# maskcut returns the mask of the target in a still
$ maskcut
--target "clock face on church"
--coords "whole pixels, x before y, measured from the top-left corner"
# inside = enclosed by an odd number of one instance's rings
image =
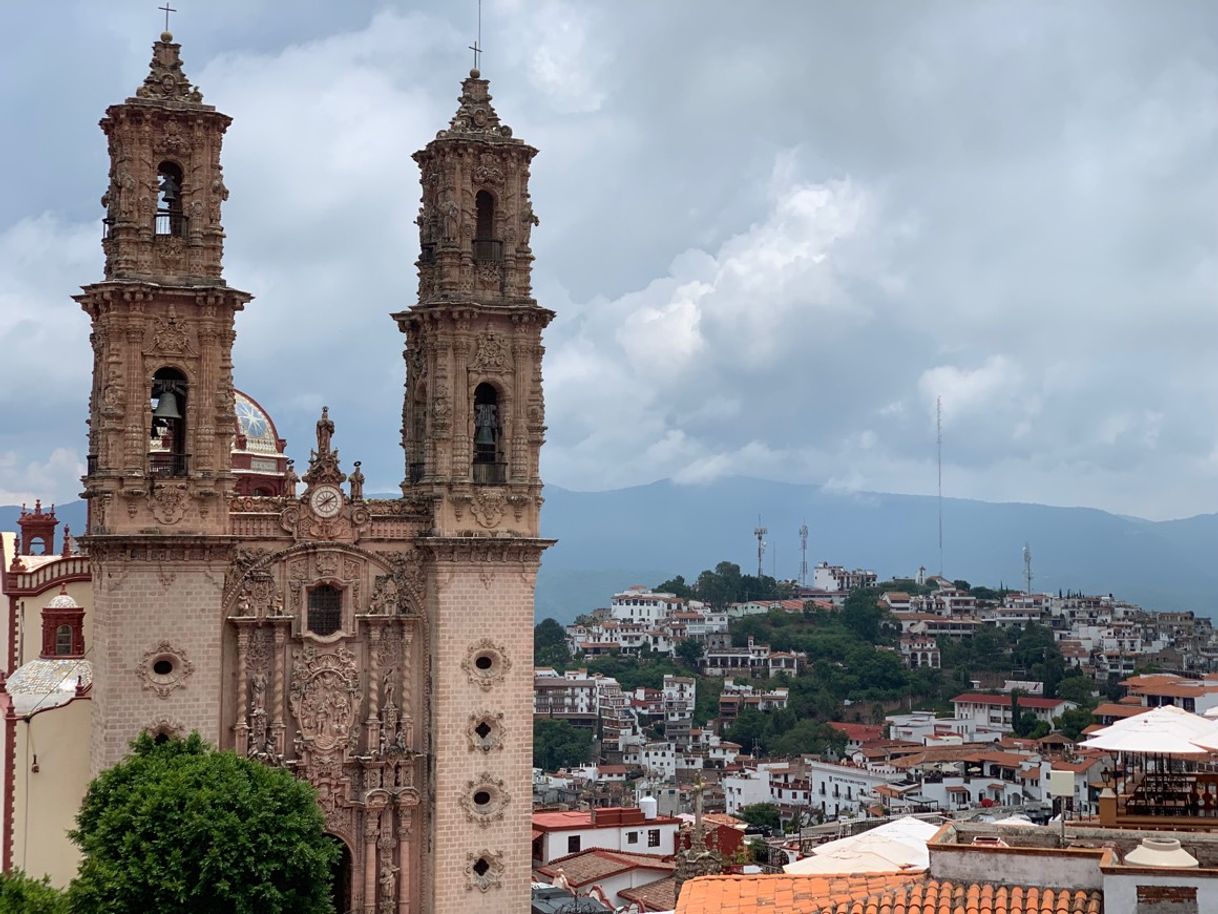
[[[322,485],[315,488],[310,495],[309,502],[312,511],[321,518],[327,519],[335,517],[342,508],[343,501],[342,492],[336,487],[329,485]]]

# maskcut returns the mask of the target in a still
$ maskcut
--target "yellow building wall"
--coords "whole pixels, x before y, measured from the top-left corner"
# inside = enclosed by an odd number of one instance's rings
[[[78,850],[66,834],[75,824],[75,817],[89,782],[89,742],[92,702],[86,699],[76,699],[63,706],[20,719],[16,722],[14,766],[13,864],[35,877],[48,876],[55,886],[64,887],[75,877],[80,857]],[[36,755],[38,771],[32,771]]]

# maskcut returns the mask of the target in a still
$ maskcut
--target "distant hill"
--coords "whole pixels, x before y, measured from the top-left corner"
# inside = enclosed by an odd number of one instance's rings
[[[578,614],[607,604],[611,594],[634,583],[652,585],[679,573],[689,579],[721,560],[735,561],[747,570],[756,568],[754,531],[759,513],[769,531],[765,572],[793,578],[799,569],[798,528],[806,520],[810,530],[808,560],[874,569],[882,578],[913,575],[920,564],[938,572],[936,501],[933,497],[827,491],[819,487],[733,477],[705,485],[679,485],[669,481],[607,492],[587,493],[546,486],[542,532],[560,542],[545,554],[537,592],[537,614],[568,621]],[[1218,514],[1156,523],[1092,509],[944,499],[944,573],[949,577],[993,586],[1022,584],[1022,545],[1028,541],[1033,553],[1034,588],[1046,591],[1069,589],[1114,594],[1153,609],[1191,609],[1210,616],[1218,603]],[[78,533],[84,528],[84,503],[79,501],[56,508],[57,515]],[[0,507],[0,529],[15,530],[18,507]]]
[[[920,564],[938,572],[937,506],[935,497],[825,491],[820,487],[732,477],[704,485],[679,485],[669,481],[600,493],[580,493],[547,485],[542,531],[560,542],[544,556],[537,597],[538,616],[552,615],[563,621],[591,608],[607,605],[610,594],[632,583],[655,584],[677,573],[691,578],[721,560],[735,561],[747,570],[756,567],[754,531],[759,513],[770,533],[764,571],[794,578],[799,566],[798,526],[806,520],[810,530],[808,560],[874,569],[882,578],[913,575]],[[1209,615],[1218,603],[1218,515],[1203,515],[1181,520],[1154,522],[1091,509],[944,499],[944,572],[950,578],[991,585],[1023,586],[1022,546],[1028,541],[1033,554],[1034,588],[1046,591],[1072,589],[1116,595],[1155,609],[1191,609]],[[606,569],[617,569],[617,582],[606,580]]]

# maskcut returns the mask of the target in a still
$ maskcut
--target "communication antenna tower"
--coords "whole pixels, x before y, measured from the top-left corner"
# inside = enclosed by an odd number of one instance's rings
[[[1032,555],[1029,544],[1025,542],[1022,551],[1024,567],[1025,589],[1025,593],[1030,595],[1032,591],[1032,582],[1033,578],[1032,567]]]
[[[763,575],[763,562],[766,545],[765,537],[768,532],[766,528],[762,525],[761,517],[759,514],[758,525],[753,532],[757,540],[757,577],[760,579]]]
[[[940,395],[936,400],[937,453],[938,483],[938,539],[939,561],[939,576],[943,577],[943,518],[942,493],[942,400]]]
[[[806,587],[808,570],[807,561],[807,545],[809,532],[806,521],[800,527],[799,532],[801,547],[801,560],[799,580],[802,587]]]

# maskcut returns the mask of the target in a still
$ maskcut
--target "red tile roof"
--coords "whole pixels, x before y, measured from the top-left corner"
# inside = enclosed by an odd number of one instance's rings
[[[882,738],[883,734],[883,726],[877,725],[869,725],[858,723],[853,723],[830,721],[828,725],[832,728],[842,733],[850,740],[865,742]]]

